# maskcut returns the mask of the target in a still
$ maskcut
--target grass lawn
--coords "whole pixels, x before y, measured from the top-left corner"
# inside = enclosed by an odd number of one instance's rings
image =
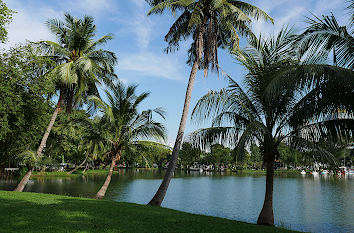
[[[287,230],[273,227],[261,226],[225,219],[187,213],[159,207],[146,206],[142,205],[84,198],[24,192],[20,193],[5,191],[0,191],[0,232],[76,232],[156,232],[247,232],[251,233],[284,232],[294,232]]]

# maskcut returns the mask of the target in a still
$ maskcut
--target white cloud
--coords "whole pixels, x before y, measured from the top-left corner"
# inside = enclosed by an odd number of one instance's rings
[[[45,8],[37,9],[37,11],[30,9],[13,7],[13,9],[18,12],[14,16],[14,20],[10,24],[8,28],[8,40],[9,42],[1,46],[7,48],[13,46],[19,43],[22,43],[27,41],[51,40],[55,40],[55,37],[50,33],[45,24],[45,21],[49,18],[58,17],[62,12],[57,12],[50,8]],[[45,12],[42,14],[38,14],[38,12]]]
[[[159,77],[174,80],[181,80],[182,78],[181,72],[183,68],[175,57],[170,56],[172,55],[160,54],[155,54],[151,52],[142,52],[133,54],[126,56],[122,56],[122,58],[118,64],[118,70],[123,70],[134,71],[139,73],[145,76],[154,77]]]

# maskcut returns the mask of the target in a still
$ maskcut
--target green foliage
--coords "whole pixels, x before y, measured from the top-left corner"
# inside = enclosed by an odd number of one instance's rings
[[[107,133],[106,137],[109,142],[109,149],[108,153],[111,158],[120,159],[123,151],[134,151],[137,142],[146,139],[165,140],[165,129],[164,125],[154,120],[153,114],[156,114],[165,119],[165,112],[160,108],[145,110],[139,113],[138,108],[141,104],[149,95],[149,93],[145,92],[139,95],[135,94],[137,86],[131,85],[126,87],[122,82],[118,82],[115,84],[109,84],[110,89],[105,91],[109,103],[104,102],[99,98],[93,95],[90,99],[92,103],[99,107],[103,114],[101,121],[101,123]]]
[[[52,66],[51,60],[45,58],[36,56],[29,46],[24,45],[11,49],[0,55],[0,127],[0,166],[11,165],[15,166],[19,163],[16,158],[16,154],[33,148],[37,146],[44,130],[50,117],[49,113],[53,111],[49,99],[54,90],[54,86],[49,77],[44,75]]]
[[[89,119],[89,114],[82,110],[78,110],[72,112],[70,120],[66,114],[59,114],[58,119],[53,127],[53,132],[50,136],[47,143],[47,147],[45,150],[45,156],[53,158],[60,162],[64,156],[65,161],[77,164],[84,160],[85,156],[88,152],[87,147],[86,148],[88,142],[84,140],[90,133],[88,123],[93,120]]]
[[[212,0],[208,1],[202,0],[195,1],[191,0],[182,0],[178,1],[168,0],[146,0],[152,7],[148,14],[158,14],[162,13],[166,10],[171,10],[173,15],[180,14],[164,38],[168,45],[165,52],[171,52],[179,49],[180,42],[189,38],[193,38],[193,42],[189,51],[189,56],[188,63],[191,64],[195,62],[197,56],[201,66],[205,71],[206,76],[210,65],[212,69],[218,69],[218,48],[228,48],[233,51],[239,48],[239,36],[254,36],[250,28],[251,18],[258,20],[262,19],[273,22],[273,19],[260,9],[248,3],[240,1],[228,1]],[[197,35],[202,32],[202,39]]]
[[[201,150],[198,148],[193,147],[192,144],[188,143],[189,142],[184,142],[180,151],[179,152],[180,163],[186,168],[189,166],[193,165],[193,163],[199,161],[201,154]]]
[[[58,39],[58,43],[50,41],[42,41],[32,44],[37,48],[39,53],[45,57],[51,58],[57,65],[50,73],[54,78],[61,96],[65,102],[67,114],[71,112],[73,107],[79,107],[86,103],[88,96],[94,95],[99,96],[97,85],[110,82],[115,78],[114,69],[117,59],[113,52],[98,48],[113,38],[112,35],[106,35],[95,41],[96,29],[93,17],[86,16],[82,19],[75,18],[69,14],[64,14],[64,22],[57,19],[51,19],[46,22],[51,32],[56,35]]]
[[[8,33],[7,30],[6,26],[12,21],[13,17],[12,17],[15,12],[16,14],[16,12],[8,8],[4,2],[2,1],[4,0],[0,0],[0,41],[1,43],[5,43],[6,42]]]

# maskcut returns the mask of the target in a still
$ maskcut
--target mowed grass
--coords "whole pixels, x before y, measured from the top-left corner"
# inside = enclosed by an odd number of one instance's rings
[[[247,232],[251,233],[284,232],[294,232],[287,230],[274,227],[260,226],[226,219],[186,213],[165,208],[148,206],[128,203],[123,203],[104,200],[95,200],[91,199],[47,194],[31,193],[28,192],[20,193],[5,191],[0,191],[0,232],[91,232],[199,232]]]

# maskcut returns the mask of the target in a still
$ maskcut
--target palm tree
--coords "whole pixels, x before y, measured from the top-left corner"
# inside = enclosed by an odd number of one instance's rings
[[[306,18],[309,25],[305,31],[299,36],[298,40],[300,41],[299,45],[302,49],[306,50],[310,49],[312,52],[319,51],[328,56],[328,54],[333,50],[333,63],[340,66],[349,68],[354,70],[354,39],[353,34],[354,30],[352,29],[354,16],[354,3],[352,0],[348,8],[351,14],[351,23],[347,26],[340,26],[337,21],[334,15],[326,16],[324,15],[320,18],[315,16],[312,18]]]
[[[257,224],[274,225],[273,204],[273,188],[274,160],[279,157],[278,146],[283,142],[303,151],[316,153],[322,155],[328,156],[328,152],[319,147],[317,143],[321,135],[335,139],[352,137],[354,130],[354,118],[343,119],[332,117],[332,113],[340,108],[352,112],[353,108],[354,72],[350,70],[334,66],[308,64],[305,56],[299,57],[298,53],[293,49],[292,42],[294,36],[291,30],[283,29],[277,36],[267,39],[249,39],[249,47],[237,53],[237,59],[248,71],[244,80],[245,90],[231,78],[228,88],[217,91],[211,91],[200,99],[194,109],[192,115],[193,120],[213,119],[212,127],[195,131],[189,136],[189,140],[200,146],[210,145],[222,141],[224,145],[237,146],[239,154],[243,154],[245,148],[253,143],[259,144],[266,169],[266,189],[263,207],[258,218]]]
[[[86,131],[84,135],[82,137],[80,148],[86,155],[83,161],[77,166],[72,170],[67,173],[70,174],[76,171],[82,166],[83,166],[88,159],[97,160],[98,158],[103,156],[107,149],[107,146],[106,133],[101,124],[101,118],[97,116],[93,119],[86,119],[83,121],[78,123],[83,125],[84,126]]]
[[[181,13],[166,35],[165,40],[168,44],[165,52],[171,52],[179,48],[179,42],[192,36],[193,40],[190,48],[188,62],[192,67],[186,92],[183,110],[180,123],[171,158],[164,178],[159,188],[149,204],[160,206],[166,194],[167,190],[178,160],[178,152],[180,148],[188,115],[192,91],[197,72],[200,68],[204,69],[204,76],[208,74],[209,67],[218,70],[218,58],[217,51],[219,47],[233,50],[238,49],[239,41],[239,35],[244,36],[253,36],[250,27],[251,17],[257,19],[264,19],[273,22],[272,18],[268,16],[265,12],[254,6],[245,2],[233,0],[227,0],[223,1],[215,0],[145,0],[153,7],[147,15],[163,13],[166,9],[170,9],[174,16],[177,12]]]
[[[106,35],[95,41],[93,40],[96,28],[92,17],[86,16],[82,19],[73,18],[70,14],[64,14],[65,18],[64,22],[57,19],[48,20],[47,24],[52,33],[56,35],[58,39],[58,43],[50,41],[41,41],[34,44],[42,55],[51,58],[59,64],[49,74],[55,78],[59,92],[59,98],[54,112],[47,127],[37,151],[38,156],[41,156],[43,150],[46,144],[49,135],[58,114],[66,103],[66,109],[69,114],[74,105],[80,105],[86,100],[89,95],[95,95],[99,96],[96,84],[102,82],[107,82],[114,76],[113,71],[113,67],[116,62],[116,58],[115,53],[96,48],[112,39],[112,35]],[[27,183],[30,176],[33,170],[30,169],[21,182]]]
[[[108,175],[103,185],[96,195],[97,200],[103,198],[109,185],[115,164],[121,159],[122,151],[130,149],[135,146],[136,142],[143,139],[152,138],[159,140],[165,139],[165,127],[160,123],[153,120],[153,113],[157,114],[163,118],[165,118],[165,112],[160,108],[139,112],[138,108],[142,101],[146,99],[150,94],[146,92],[136,96],[136,90],[137,86],[132,85],[125,87],[124,83],[118,82],[119,83],[110,85],[110,90],[105,90],[108,100],[108,104],[104,102],[95,96],[91,97],[92,102],[98,106],[104,114],[101,121],[102,124],[107,133],[107,140],[110,144],[110,148],[108,153],[111,158],[111,163]]]

